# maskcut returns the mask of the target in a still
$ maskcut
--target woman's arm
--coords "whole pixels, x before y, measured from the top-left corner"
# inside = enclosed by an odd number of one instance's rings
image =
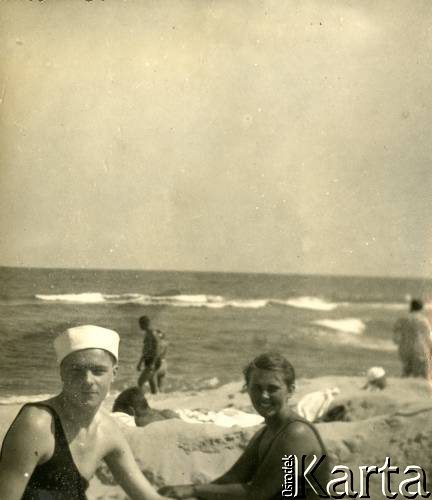
[[[230,469],[220,477],[211,482],[214,484],[222,484],[243,483],[247,483],[251,481],[254,473],[258,465],[258,446],[260,438],[265,429],[264,427],[254,434],[243,453]]]
[[[252,480],[254,472],[258,465],[258,450],[259,438],[265,429],[261,429],[252,437],[245,450],[232,467],[224,474],[215,480],[208,484],[196,485],[179,485],[162,487],[159,491],[164,494],[176,498],[187,498],[198,497],[204,499],[235,499],[242,500],[253,499],[250,495],[248,483]]]
[[[210,484],[196,485],[170,486],[160,489],[161,493],[177,498],[185,498],[197,497],[204,500],[263,500],[272,499],[284,489],[284,472],[282,468],[284,464],[283,457],[287,455],[297,455],[300,464],[303,454],[311,458],[313,454],[320,458],[322,451],[321,445],[313,430],[306,424],[302,422],[293,422],[283,429],[276,435],[270,448],[262,462],[258,464],[257,448],[259,435],[255,435],[245,452],[228,472]],[[326,478],[325,469],[319,469],[315,475],[318,480],[325,488]],[[307,459],[307,464],[312,460]]]
[[[166,486],[161,488],[159,492],[170,497],[178,499],[191,499],[195,498],[211,500],[228,500],[232,499],[239,500],[253,500],[249,493],[249,487],[244,484],[210,484],[196,485],[188,485]]]

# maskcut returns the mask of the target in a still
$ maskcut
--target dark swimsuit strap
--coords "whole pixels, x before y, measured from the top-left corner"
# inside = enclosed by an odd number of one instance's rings
[[[47,408],[52,416],[54,420],[55,448],[54,453],[55,453],[57,448],[58,449],[65,453],[68,459],[72,465],[77,476],[79,476],[82,485],[85,490],[88,487],[89,483],[87,479],[82,476],[73,458],[70,448],[60,417],[57,412],[53,407],[48,404],[41,402],[27,403],[25,406],[37,406]]]
[[[273,445],[276,440],[292,423],[296,422],[300,422],[306,424],[314,433],[321,447],[322,452],[323,456],[327,454],[326,449],[321,437],[318,432],[314,425],[305,419],[299,416],[292,417],[294,418],[289,418],[273,437],[271,441],[260,458],[260,462],[262,462],[270,451]],[[261,433],[258,437],[258,441],[257,445],[259,450],[259,445],[267,429],[265,426]]]
[[[294,418],[289,422],[292,423],[297,421],[306,424],[314,433],[321,447],[323,455],[327,454],[326,447],[318,431],[314,425],[306,419],[299,416]]]

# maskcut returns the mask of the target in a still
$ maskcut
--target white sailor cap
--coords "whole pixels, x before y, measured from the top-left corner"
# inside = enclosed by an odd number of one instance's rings
[[[65,357],[74,352],[86,349],[96,348],[105,350],[112,354],[118,362],[119,343],[120,339],[118,333],[112,330],[93,325],[85,325],[71,328],[70,328],[54,339],[54,347],[59,365]]]

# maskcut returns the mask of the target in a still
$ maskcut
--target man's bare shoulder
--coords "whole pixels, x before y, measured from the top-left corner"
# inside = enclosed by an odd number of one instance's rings
[[[30,432],[38,434],[52,434],[52,414],[50,410],[47,406],[28,404],[22,407],[11,426],[11,428],[19,428],[23,430],[27,430]]]
[[[25,455],[31,454],[35,454],[40,457],[47,456],[52,452],[54,445],[54,438],[52,422],[52,416],[48,407],[30,405],[25,405],[20,411],[11,425],[3,441],[3,448],[6,453],[17,453]]]

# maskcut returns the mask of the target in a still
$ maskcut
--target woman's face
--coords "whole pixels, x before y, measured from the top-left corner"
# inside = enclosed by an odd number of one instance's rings
[[[265,420],[281,413],[285,408],[287,402],[293,393],[293,388],[288,388],[283,378],[283,374],[278,371],[267,370],[256,368],[251,371],[248,387],[248,392],[252,403],[255,409]]]

